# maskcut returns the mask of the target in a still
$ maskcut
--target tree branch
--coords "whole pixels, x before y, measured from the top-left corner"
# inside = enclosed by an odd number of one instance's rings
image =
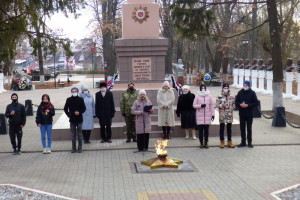
[[[224,38],[228,39],[236,37],[242,35],[251,31],[257,29],[261,27],[270,21],[266,20],[263,22],[263,23],[253,28],[247,30],[238,34],[230,36],[227,36],[215,35],[212,37]]]

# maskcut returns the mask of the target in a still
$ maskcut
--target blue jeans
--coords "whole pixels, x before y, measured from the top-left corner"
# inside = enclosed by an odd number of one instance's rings
[[[47,134],[48,143],[47,147],[50,148],[51,148],[52,138],[52,124],[48,124],[44,125],[41,125],[40,129],[41,133],[41,139],[43,147],[44,148],[46,148],[46,132]]]

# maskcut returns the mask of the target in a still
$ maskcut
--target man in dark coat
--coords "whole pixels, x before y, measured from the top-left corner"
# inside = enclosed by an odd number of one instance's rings
[[[256,94],[250,87],[250,81],[246,80],[243,85],[243,89],[240,90],[237,95],[236,100],[236,105],[238,109],[239,107],[240,128],[241,134],[241,144],[237,146],[240,147],[245,147],[246,145],[246,124],[247,126],[247,135],[248,147],[253,148],[252,141],[252,133],[253,113],[253,108],[257,106],[258,106],[258,100]]]
[[[115,111],[115,107],[114,103],[113,94],[108,90],[107,89],[107,85],[105,82],[101,82],[100,85],[100,91],[96,93],[96,116],[99,120],[100,126],[101,139],[102,137],[101,143],[102,143],[106,142],[111,143],[111,130],[112,118],[114,117]]]
[[[14,155],[21,154],[21,146],[22,134],[23,134],[22,130],[25,125],[26,121],[26,117],[25,108],[23,104],[18,103],[18,95],[14,92],[11,96],[12,103],[8,105],[7,104],[5,115],[5,116],[10,119],[8,120],[9,124],[9,134],[11,142],[13,149],[13,153]],[[16,136],[17,138],[18,143],[16,145]]]
[[[83,118],[82,114],[85,112],[86,108],[84,102],[84,100],[80,97],[78,95],[79,90],[75,87],[71,88],[72,96],[68,98],[67,99],[65,104],[64,109],[65,114],[69,117],[70,127],[72,135],[72,153],[76,153],[76,132],[78,136],[78,153],[82,153],[82,126]]]

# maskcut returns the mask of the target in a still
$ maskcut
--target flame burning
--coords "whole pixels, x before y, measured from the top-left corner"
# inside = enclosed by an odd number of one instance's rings
[[[155,147],[157,155],[167,155],[167,150],[165,149],[167,146],[168,140],[157,140],[157,146],[155,143]]]

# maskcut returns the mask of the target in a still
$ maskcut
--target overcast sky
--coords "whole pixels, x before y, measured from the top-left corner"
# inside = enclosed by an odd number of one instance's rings
[[[56,14],[52,16],[50,20],[48,19],[46,23],[52,30],[61,29],[62,29],[64,34],[72,40],[77,39],[77,40],[82,39],[88,36],[90,32],[89,27],[87,27],[90,19],[93,17],[92,12],[88,11],[88,9],[84,9],[80,11],[81,16],[79,16],[76,20],[70,13],[69,18],[67,18],[61,13],[56,13]]]

